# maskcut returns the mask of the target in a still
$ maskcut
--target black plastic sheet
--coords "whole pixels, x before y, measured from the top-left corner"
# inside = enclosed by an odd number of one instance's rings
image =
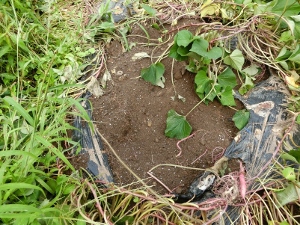
[[[82,120],[81,116],[76,116],[73,125],[76,129],[74,130],[72,138],[74,141],[78,141],[81,147],[79,154],[83,155],[87,153],[88,159],[87,168],[84,168],[96,179],[100,181],[105,184],[114,182],[112,173],[109,165],[108,160],[107,154],[103,150],[103,145],[100,137],[96,130],[92,130],[87,121]],[[90,97],[90,93],[88,92],[81,97],[85,100],[82,100],[81,104],[87,112],[92,122],[93,120],[91,108],[91,105],[88,99]]]
[[[242,160],[246,168],[246,179],[251,180],[247,187],[247,191],[254,190],[259,188],[260,182],[255,182],[255,178],[261,178],[261,176],[265,176],[264,172],[272,165],[274,159],[278,159],[278,155],[280,149],[287,151],[300,147],[300,127],[297,123],[292,126],[293,114],[288,111],[288,100],[290,93],[285,84],[278,76],[271,72],[271,76],[266,80],[258,84],[244,96],[242,96],[236,93],[235,97],[241,101],[250,113],[250,117],[247,124],[236,136],[225,152],[223,157],[215,163],[213,167],[209,168],[200,176],[194,180],[187,193],[177,196],[178,201],[186,201],[192,199],[200,201],[206,192],[210,192],[211,188],[218,177],[219,172],[224,163],[231,159],[238,159]],[[238,223],[240,214],[240,207],[229,206],[224,214],[218,224],[226,224],[226,225]],[[283,142],[282,140],[284,135],[287,131],[289,132]]]

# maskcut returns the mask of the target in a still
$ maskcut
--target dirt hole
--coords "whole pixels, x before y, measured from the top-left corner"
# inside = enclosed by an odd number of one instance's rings
[[[176,157],[180,151],[176,146],[178,140],[168,138],[164,136],[167,113],[171,108],[183,116],[200,100],[194,90],[194,75],[185,71],[183,63],[174,63],[174,81],[177,93],[186,99],[185,103],[178,99],[172,100],[174,92],[171,80],[171,71],[172,59],[167,58],[162,61],[166,69],[165,76],[166,80],[165,88],[156,87],[139,78],[141,69],[150,66],[151,61],[148,57],[134,62],[131,58],[135,53],[144,52],[157,57],[164,51],[167,45],[155,46],[147,46],[147,39],[140,36],[146,36],[139,26],[133,26],[127,43],[135,45],[129,52],[124,52],[121,43],[117,41],[111,42],[107,49],[107,68],[113,79],[108,84],[104,95],[99,98],[91,98],[93,109],[93,115],[98,129],[110,143],[123,161],[142,179],[149,178],[147,172],[155,166],[164,164],[179,165],[177,166],[160,166],[153,171],[153,175],[173,191],[180,192],[185,190],[202,171],[179,168],[178,166],[190,167],[204,169],[213,165],[223,151],[230,143],[237,131],[231,119],[235,111],[222,105],[216,101],[208,105],[202,104],[187,117],[193,128],[193,132],[197,131],[193,137],[180,143],[182,151],[180,156]],[[113,154],[109,152],[109,159],[116,184],[121,185],[131,184],[137,180],[118,162]],[[163,194],[167,192],[154,178],[147,181],[154,189]],[[151,27],[147,29],[152,39],[161,38],[161,33]],[[188,21],[181,21],[181,23],[191,23]]]

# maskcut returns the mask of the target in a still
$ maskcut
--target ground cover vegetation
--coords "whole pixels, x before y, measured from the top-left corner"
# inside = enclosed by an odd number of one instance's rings
[[[255,81],[266,67],[274,68],[285,81],[293,94],[290,100],[290,111],[295,114],[293,123],[300,123],[299,110],[299,101],[300,23],[300,3],[295,0],[283,0],[261,1],[257,0],[207,1],[126,2],[136,8],[136,13],[126,21],[114,23],[109,7],[109,1],[98,9],[95,2],[83,1],[36,1],[0,0],[0,111],[1,131],[0,138],[0,219],[2,224],[210,224],[219,219],[229,205],[223,198],[214,198],[201,203],[174,203],[171,197],[158,195],[140,179],[143,188],[133,190],[111,184],[104,188],[91,178],[83,178],[82,173],[74,169],[68,159],[73,149],[80,150],[80,146],[70,138],[69,132],[73,129],[71,123],[73,116],[80,116],[93,127],[88,115],[80,104],[80,95],[88,89],[97,95],[99,88],[96,80],[105,66],[105,56],[104,45],[114,38],[121,41],[127,52],[131,47],[126,38],[132,24],[137,22],[144,30],[147,38],[147,29],[140,24],[146,21],[150,21],[151,26],[161,30],[163,38],[169,34],[173,41],[166,49],[165,53],[151,65],[141,71],[141,78],[163,88],[164,80],[164,65],[160,62],[163,57],[171,57],[178,61],[188,61],[187,70],[195,74],[195,90],[200,99],[199,103],[207,103],[217,98],[223,105],[234,107],[233,90],[240,82],[239,93],[244,94],[254,86]],[[268,171],[277,173],[282,177],[267,184],[262,191],[242,194],[245,200],[235,204],[241,206],[240,224],[297,224],[299,220],[299,191],[299,169],[276,161]],[[185,117],[170,109],[167,119],[166,136],[181,139],[190,135],[192,129]],[[191,24],[179,30],[166,30],[163,25],[168,22],[175,26],[180,17],[202,18],[200,24]],[[284,154],[280,157],[297,165],[300,163],[300,149],[294,149]],[[246,124],[248,115],[246,111],[238,111],[234,119],[239,130]],[[96,56],[92,63],[86,58],[92,54]],[[90,71],[91,66],[93,76],[85,77]],[[189,27],[194,27],[196,31],[192,33]],[[175,97],[180,98],[176,93],[174,86]]]

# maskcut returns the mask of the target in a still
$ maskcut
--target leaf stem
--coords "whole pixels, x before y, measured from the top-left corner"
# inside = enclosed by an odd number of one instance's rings
[[[214,89],[215,83],[214,83],[211,89],[207,95],[193,107],[185,116],[186,117],[196,108],[207,98]]]
[[[171,80],[174,92],[176,98],[177,94],[174,82],[174,72],[173,74],[174,68],[174,63],[175,59],[172,60],[171,71]]]
[[[172,47],[173,43],[169,45],[168,45],[167,49],[161,54],[155,62],[155,64],[159,62],[164,58],[165,58],[165,54],[168,52],[171,47]]]

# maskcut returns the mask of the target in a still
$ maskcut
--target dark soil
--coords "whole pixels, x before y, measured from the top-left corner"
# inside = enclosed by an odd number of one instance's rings
[[[212,166],[221,153],[230,143],[237,131],[231,119],[235,111],[222,105],[216,101],[208,105],[202,104],[193,111],[187,118],[193,128],[194,136],[180,143],[182,150],[181,155],[177,157],[180,151],[176,146],[178,140],[165,137],[164,132],[166,125],[167,113],[171,108],[183,116],[200,101],[194,90],[194,75],[184,70],[184,63],[174,62],[174,82],[177,93],[185,98],[185,102],[178,99],[172,100],[175,95],[171,80],[171,71],[172,59],[168,58],[161,60],[166,69],[165,76],[166,80],[165,88],[154,86],[139,77],[141,69],[150,66],[151,61],[148,57],[134,62],[131,58],[135,53],[144,52],[154,56],[153,62],[166,49],[167,45],[146,46],[147,38],[142,38],[146,34],[137,26],[133,26],[127,43],[136,45],[129,51],[124,53],[122,45],[119,41],[112,41],[107,48],[107,69],[111,73],[112,79],[105,90],[105,94],[99,98],[91,98],[95,123],[101,134],[107,139],[119,156],[128,166],[134,172],[142,179],[149,178],[147,172],[156,166],[162,165],[152,171],[153,175],[173,191],[180,192],[186,189],[195,178],[200,175],[201,171],[179,168],[178,166],[190,167],[204,169]],[[116,184],[121,185],[131,184],[136,181],[133,175],[123,167],[110,150],[106,147],[106,151],[109,155],[109,159]],[[153,188],[161,193],[168,193],[158,182],[151,178],[148,182]],[[148,26],[147,30],[153,40],[163,36],[160,32]]]

